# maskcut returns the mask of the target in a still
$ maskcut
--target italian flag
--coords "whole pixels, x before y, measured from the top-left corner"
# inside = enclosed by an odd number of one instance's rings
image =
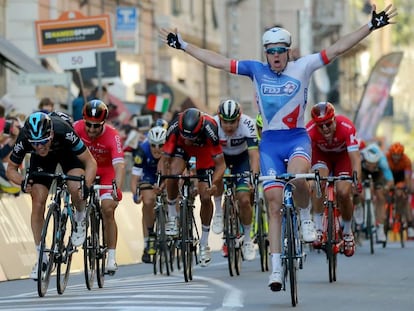
[[[154,94],[149,94],[148,97],[147,104],[147,108],[152,111],[158,112],[165,113],[168,111],[170,103],[170,99],[166,97],[161,96]]]

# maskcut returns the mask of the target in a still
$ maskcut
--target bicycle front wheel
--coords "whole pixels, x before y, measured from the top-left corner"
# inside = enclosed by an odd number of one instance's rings
[[[268,260],[269,256],[267,236],[264,225],[267,220],[264,218],[268,216],[264,213],[264,204],[263,199],[260,199],[258,204],[257,213],[256,220],[257,218],[257,224],[256,241],[258,245],[260,258],[261,268],[262,272],[268,271]]]
[[[192,278],[192,263],[193,259],[192,246],[192,220],[191,215],[189,211],[189,207],[188,200],[184,199],[180,210],[181,216],[181,253],[183,270],[184,278],[185,282],[189,282]]]
[[[366,229],[368,238],[370,242],[370,250],[371,254],[374,254],[374,241],[373,228],[374,224],[372,223],[373,215],[373,208],[372,203],[370,200],[366,200],[368,201],[365,201],[365,205],[367,213]]]
[[[296,306],[298,302],[297,283],[297,274],[296,276],[297,271],[296,248],[295,235],[295,231],[293,218],[295,217],[294,213],[292,209],[288,209],[286,220],[286,227],[287,249],[288,249],[287,256],[287,261],[289,277],[290,285],[291,300],[292,306]]]
[[[97,207],[97,214],[95,214],[95,226],[98,250],[96,258],[96,271],[98,287],[101,288],[104,286],[105,274],[106,265],[107,251],[107,246],[105,242],[105,228],[100,207]]]
[[[327,230],[326,253],[328,262],[329,278],[329,282],[335,281],[336,269],[336,252],[335,229],[334,206],[333,202],[329,201],[327,206],[328,210],[328,221]]]
[[[71,222],[68,219],[68,214],[62,213],[60,220],[59,231],[60,236],[57,243],[59,252],[57,267],[57,290],[59,294],[63,294],[66,288],[69,278],[72,259],[72,255],[75,249],[71,241],[70,237],[72,230]]]
[[[157,274],[157,265],[161,274],[164,272],[164,267],[167,275],[170,275],[170,250],[167,243],[167,237],[165,233],[165,223],[166,219],[164,211],[162,207],[159,207],[159,210],[157,211],[156,226],[157,237],[156,242],[156,252],[155,257],[153,261],[153,268],[154,274]]]
[[[83,246],[84,262],[84,274],[86,286],[89,291],[93,288],[94,278],[96,271],[96,266],[97,252],[99,248],[98,240],[97,235],[97,227],[95,217],[95,213],[91,209],[87,219],[86,230],[86,236],[85,241]]]
[[[42,230],[41,237],[40,248],[38,260],[37,287],[39,297],[44,297],[47,291],[50,279],[51,274],[54,266],[55,254],[56,243],[56,239],[58,227],[58,207],[55,203],[51,203],[48,208],[48,210]]]
[[[230,276],[234,276],[236,272],[235,262],[236,262],[235,238],[236,233],[235,230],[235,217],[233,213],[233,208],[231,200],[226,196],[224,206],[225,206],[224,215],[224,226],[225,242],[227,246],[228,254],[227,258],[228,264],[228,268]]]

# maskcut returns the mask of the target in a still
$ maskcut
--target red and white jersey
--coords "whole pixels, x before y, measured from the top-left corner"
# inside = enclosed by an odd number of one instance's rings
[[[333,152],[337,153],[346,151],[351,152],[359,150],[359,140],[357,139],[356,130],[354,124],[347,117],[340,115],[335,116],[336,124],[336,129],[333,136],[331,141],[327,141],[324,137],[319,131],[318,128],[313,120],[309,121],[306,126],[307,130],[312,142],[312,148],[317,148],[323,152]]]
[[[97,175],[102,177],[110,177],[106,174],[111,174],[113,179],[115,176],[113,165],[124,162],[124,156],[121,139],[120,135],[116,129],[109,125],[105,124],[101,135],[96,138],[92,139],[87,135],[85,128],[84,120],[79,120],[73,125],[76,132],[80,137],[86,146],[87,146],[97,162],[98,169],[97,170]]]

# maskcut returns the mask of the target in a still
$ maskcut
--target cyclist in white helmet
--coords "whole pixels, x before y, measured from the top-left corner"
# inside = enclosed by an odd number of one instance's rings
[[[374,183],[373,202],[375,209],[375,215],[377,226],[377,242],[385,242],[386,238],[384,230],[385,213],[386,193],[394,184],[393,174],[389,167],[387,159],[377,143],[369,144],[361,150],[362,164],[361,162],[362,176],[361,180],[365,180],[368,176],[370,174]]]
[[[214,118],[218,126],[218,131],[220,142],[222,147],[227,168],[234,174],[248,172],[259,173],[259,162],[258,141],[255,123],[249,116],[243,114],[239,103],[231,98],[220,102],[217,113]],[[249,185],[249,178],[239,178],[236,182],[236,195],[240,212],[240,217],[244,231],[243,255],[246,260],[253,260],[255,256],[254,244],[251,240],[250,233],[252,218],[251,185]],[[220,234],[223,230],[222,202],[223,184],[221,183],[218,193],[214,196],[215,208],[215,212],[212,229],[216,234]],[[223,255],[227,256],[227,247],[223,244]]]
[[[142,224],[144,240],[144,251],[142,257],[142,261],[145,263],[151,263],[151,255],[155,254],[154,244],[155,238],[154,227],[155,213],[154,215],[155,195],[153,187],[156,181],[156,174],[158,171],[158,163],[161,156],[162,148],[165,142],[167,130],[161,126],[155,126],[150,129],[147,135],[147,139],[136,148],[133,152],[133,165],[130,186],[134,201],[137,205],[142,202]]]
[[[336,58],[356,45],[373,31],[389,24],[397,14],[396,9],[389,5],[382,11],[376,14],[376,6],[372,5],[372,20],[355,31],[341,38],[336,42],[319,52],[301,57],[293,62],[289,53],[292,42],[290,33],[285,29],[278,27],[271,28],[264,33],[262,41],[266,62],[251,60],[236,60],[206,49],[201,48],[183,40],[177,30],[160,29],[160,34],[164,42],[170,47],[181,50],[205,64],[218,69],[234,74],[248,76],[254,83],[257,101],[263,120],[263,132],[260,148],[260,166],[262,175],[280,174],[285,172],[294,173],[306,173],[310,171],[311,151],[311,144],[305,128],[304,117],[307,101],[309,83],[313,72],[322,67],[327,65]],[[282,184],[272,181],[266,181],[263,185],[269,211],[269,243],[271,255],[272,270],[268,284],[272,291],[280,291],[282,287],[281,242],[281,210],[283,192]],[[310,220],[310,200],[308,183],[304,180],[298,180],[295,184],[295,193],[301,194],[295,196],[296,205],[300,208],[302,224],[302,235],[305,242],[312,242],[317,236]],[[288,159],[287,168],[284,159]]]

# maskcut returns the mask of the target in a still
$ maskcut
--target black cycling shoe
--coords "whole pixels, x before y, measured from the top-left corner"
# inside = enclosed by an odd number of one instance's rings
[[[145,263],[152,263],[151,256],[150,254],[149,256],[147,249],[144,249],[144,252],[142,256],[142,262]]]

